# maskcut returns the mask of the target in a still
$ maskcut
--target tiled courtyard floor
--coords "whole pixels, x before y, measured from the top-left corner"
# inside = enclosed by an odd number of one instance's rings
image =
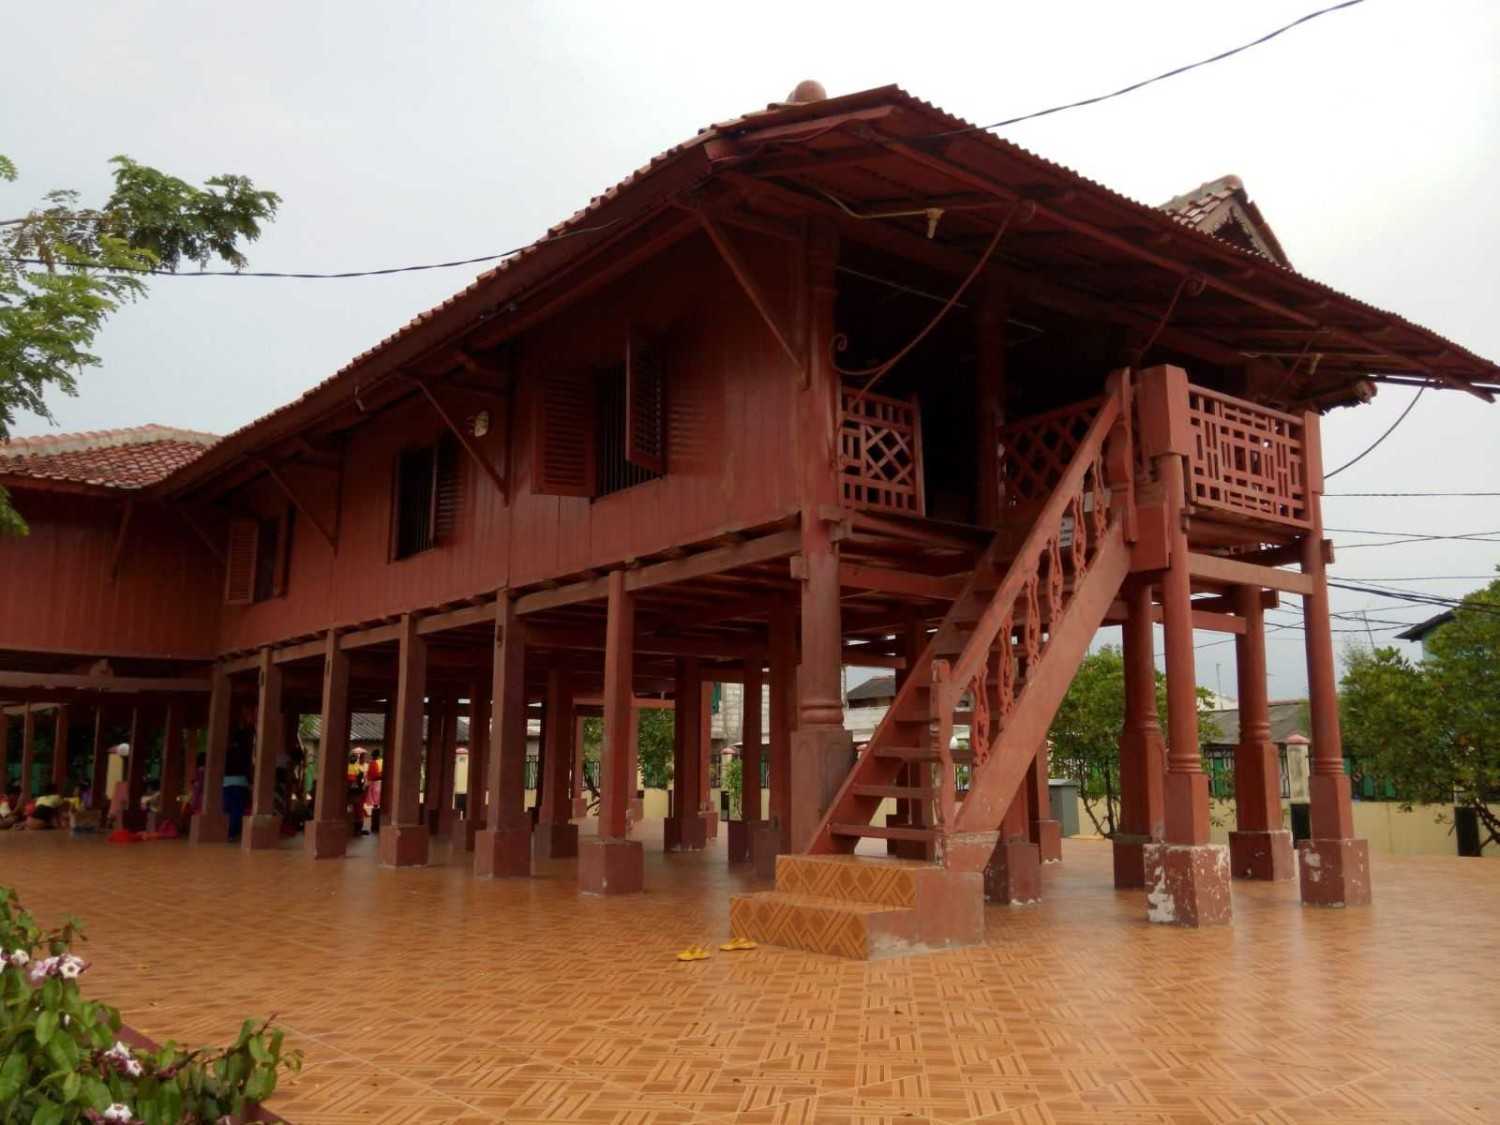
[[[272,1105],[296,1124],[413,1122],[766,1123],[1500,1121],[1500,863],[1484,860],[1374,857],[1375,906],[1353,911],[1302,909],[1294,885],[1235,885],[1233,927],[1197,932],[1146,924],[1142,896],[1111,889],[1107,844],[1069,840],[1063,864],[1049,867],[1041,906],[988,909],[988,944],[963,951],[865,965],[769,948],[682,964],[671,956],[681,947],[725,938],[728,895],[751,881],[725,869],[723,843],[700,855],[663,856],[647,825],[649,893],[625,899],[580,899],[570,862],[547,863],[531,881],[475,881],[440,848],[429,870],[379,870],[366,839],[346,861],[310,863],[295,842],[272,854],[167,842],[122,848],[56,834],[0,833],[0,883],[14,886],[45,922],[71,911],[88,923],[89,992],[118,1004],[132,1024],[151,1037],[196,1043],[231,1038],[243,1016],[276,1013],[308,1064]]]

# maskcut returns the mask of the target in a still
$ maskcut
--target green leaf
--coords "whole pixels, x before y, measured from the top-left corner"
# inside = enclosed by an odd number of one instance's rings
[[[34,1035],[38,1045],[45,1047],[57,1030],[58,1026],[58,1014],[49,1008],[43,1011],[38,1018],[34,1030]]]
[[[43,1101],[36,1108],[31,1118],[31,1125],[60,1125],[66,1112],[65,1107],[49,1101]]]
[[[78,1100],[83,1089],[83,1078],[77,1071],[72,1071],[64,1079],[61,1092],[65,1102],[74,1102]]]

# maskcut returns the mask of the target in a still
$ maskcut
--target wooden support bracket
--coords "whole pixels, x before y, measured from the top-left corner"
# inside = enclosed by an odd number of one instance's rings
[[[407,380],[421,391],[441,419],[473,460],[490,478],[499,492],[503,500],[509,501],[508,485],[505,478],[484,455],[467,432],[455,420],[442,404],[425,381],[408,375]]]
[[[134,511],[135,501],[133,497],[126,499],[121,514],[120,522],[118,526],[111,558],[110,576],[112,581],[117,578],[118,572]]]
[[[707,212],[701,209],[694,209],[698,220],[742,288],[801,377],[806,372],[806,358],[800,354],[792,341],[792,334],[786,331],[772,309],[766,296],[752,275],[747,264],[727,235]]]
[[[257,458],[258,465],[262,468],[299,514],[310,522],[333,551],[337,553],[337,541],[335,536],[309,508],[285,479],[269,461]]]

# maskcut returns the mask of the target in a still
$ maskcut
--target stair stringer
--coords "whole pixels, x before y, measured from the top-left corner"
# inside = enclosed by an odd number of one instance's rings
[[[983,765],[975,767],[968,792],[958,806],[949,834],[955,836],[996,831],[1015,798],[1081,662],[1131,569],[1131,551],[1122,521],[1116,520],[1104,535],[1097,552],[1061,616],[1049,631],[1047,647],[1034,672],[1030,672]]]

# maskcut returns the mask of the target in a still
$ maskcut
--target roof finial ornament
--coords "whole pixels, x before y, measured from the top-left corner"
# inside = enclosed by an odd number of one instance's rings
[[[799,82],[785,100],[789,104],[804,104],[826,100],[828,96],[825,88],[819,81],[808,79]]]

